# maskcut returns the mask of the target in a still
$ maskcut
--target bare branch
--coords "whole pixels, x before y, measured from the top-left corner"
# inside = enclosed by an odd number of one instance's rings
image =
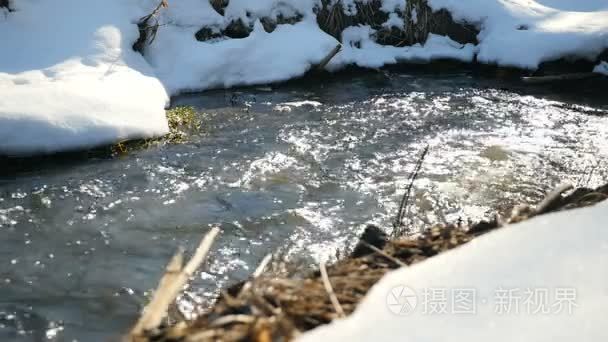
[[[324,261],[321,261],[319,266],[323,284],[333,306],[335,310],[339,317],[345,317],[345,314],[336,296],[332,286],[329,279]]]

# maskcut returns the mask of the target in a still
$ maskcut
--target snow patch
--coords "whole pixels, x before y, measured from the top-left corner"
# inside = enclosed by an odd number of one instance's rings
[[[363,67],[374,68],[379,68],[386,65],[401,62],[426,63],[433,60],[440,59],[453,59],[465,62],[472,62],[476,49],[474,45],[470,44],[461,44],[452,40],[445,36],[430,34],[424,45],[416,44],[412,46],[402,47],[387,46],[378,44],[372,39],[375,32],[370,26],[358,26],[356,27],[350,27],[344,30],[342,39],[343,43],[342,51],[332,60],[328,66],[329,70],[336,70],[341,68],[346,65],[352,64]]]
[[[388,19],[382,26],[386,28],[390,29],[394,27],[403,30],[405,27],[405,21],[396,13],[390,13]]]
[[[112,0],[100,2],[85,2],[74,0],[38,1],[22,0],[14,3],[15,10],[0,22],[0,116],[0,154],[33,154],[80,148],[115,142],[119,140],[163,135],[168,130],[164,108],[169,100],[165,90],[141,55],[134,52],[131,47],[139,35],[135,20],[145,12],[131,1]]]
[[[608,76],[608,62],[604,61],[601,61],[592,71],[598,73]]]
[[[338,43],[335,39],[319,29],[314,20],[304,20],[294,25],[279,25],[272,33],[267,33],[260,22],[256,21],[253,32],[246,38],[225,40],[213,43],[196,41],[193,37],[196,28],[187,28],[169,25],[158,31],[156,39],[146,52],[146,57],[169,92],[175,94],[186,91],[194,91],[215,88],[225,88],[240,85],[260,84],[286,80],[303,75],[314,65],[320,62]]]
[[[603,322],[608,304],[608,231],[604,223],[608,221],[608,201],[592,207],[540,216],[521,223],[503,228],[476,239],[465,245],[415,265],[390,272],[373,287],[351,316],[311,331],[299,338],[299,342],[326,341],[385,341],[404,340],[433,342],[453,340],[466,341],[605,341],[608,336]],[[471,289],[476,297],[475,312],[462,313],[454,312],[453,293],[461,289]],[[427,297],[433,289],[445,290],[446,313],[431,313],[429,306],[425,306],[429,299],[442,297]],[[397,310],[389,297],[404,286],[409,287],[411,296],[404,298],[414,309],[406,312]],[[529,297],[546,291],[548,297],[541,303],[542,297]],[[542,311],[535,311],[540,304],[546,304]],[[506,292],[512,297],[499,297]],[[565,293],[571,299],[564,302]]]
[[[595,59],[608,45],[608,1],[602,0],[569,1],[563,0],[511,0],[507,1],[489,0],[429,0],[429,4],[434,10],[447,9],[457,21],[465,21],[475,24],[482,29],[477,38],[480,40],[477,60],[483,63],[493,63],[503,66],[512,66],[521,68],[536,69],[541,62],[558,59],[563,57]],[[588,13],[583,10],[594,10]]]
[[[127,139],[157,136],[168,132],[164,111],[169,94],[243,85],[261,84],[286,80],[302,75],[328,55],[338,42],[319,28],[314,11],[320,4],[320,0],[230,0],[223,17],[215,11],[207,0],[175,0],[160,14],[158,34],[152,45],[145,48],[145,59],[130,48],[139,35],[136,24],[142,16],[149,13],[159,2],[148,0],[108,0],[103,2],[19,0],[11,2],[16,11],[10,13],[3,9],[0,18],[0,153],[36,153],[88,147]],[[375,30],[368,26],[349,27],[342,32],[343,49],[330,62],[326,69],[337,70],[349,65],[376,68],[400,62],[426,63],[438,59],[453,59],[471,63],[476,57],[479,62],[534,69],[542,62],[562,58],[595,58],[608,47],[608,0],[428,0],[434,10],[447,9],[457,21],[466,21],[479,27],[479,45],[460,44],[446,37],[430,34],[425,43],[406,47],[383,46],[374,41]],[[204,27],[219,31],[236,19],[254,28],[247,38],[198,42],[194,34]],[[382,0],[381,10],[389,14],[384,27],[405,27],[397,12],[406,10],[406,2],[401,0]],[[301,17],[301,21],[293,25],[278,25],[271,34],[264,31],[260,18]],[[352,16],[357,10],[354,0],[331,1]],[[602,62],[594,69],[603,74],[606,68]],[[418,15],[413,10],[411,19],[416,21]]]

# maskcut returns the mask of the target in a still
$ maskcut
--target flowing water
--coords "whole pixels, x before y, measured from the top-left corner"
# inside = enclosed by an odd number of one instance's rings
[[[517,203],[538,201],[543,194],[561,181],[593,186],[607,178],[604,161],[608,155],[608,100],[589,100],[577,95],[551,95],[546,89],[502,88],[500,82],[477,79],[465,73],[430,75],[385,72],[335,77],[332,81],[291,83],[280,86],[209,92],[174,98],[174,105],[193,105],[202,112],[203,132],[185,144],[153,148],[117,158],[30,161],[28,167],[16,168],[2,160],[0,178],[0,340],[104,341],[117,338],[133,322],[172,254],[180,245],[191,251],[210,226],[220,226],[223,232],[215,246],[209,267],[197,277],[180,304],[187,312],[194,303],[207,303],[217,292],[217,287],[247,277],[266,254],[277,250],[304,266],[335,255],[335,251],[351,244],[367,223],[374,222],[388,231],[419,154],[426,145],[431,147],[418,178],[407,223],[416,228],[439,222],[486,218]]]

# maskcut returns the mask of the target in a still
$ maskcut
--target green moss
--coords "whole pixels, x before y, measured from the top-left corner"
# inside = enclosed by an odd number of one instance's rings
[[[111,147],[111,151],[112,155],[125,155],[135,150],[139,150],[161,145],[170,144],[178,144],[187,143],[189,136],[200,134],[202,125],[199,113],[191,106],[180,106],[167,110],[166,114],[169,128],[169,133],[161,137],[149,139],[130,140],[119,142]]]
[[[201,121],[197,115],[196,111],[193,107],[187,106],[182,106],[171,109],[167,111],[167,118],[170,131],[166,136],[161,139],[169,143],[182,143],[186,141],[188,136],[200,133],[201,129]]]

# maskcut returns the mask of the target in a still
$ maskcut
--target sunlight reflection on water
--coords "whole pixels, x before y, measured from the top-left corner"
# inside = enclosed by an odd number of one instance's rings
[[[0,295],[0,339],[48,337],[87,340],[107,339],[123,331],[137,315],[148,290],[154,287],[168,259],[181,244],[191,250],[211,225],[224,229],[211,261],[182,299],[185,310],[212,299],[219,285],[246,278],[264,255],[282,248],[284,254],[307,265],[320,258],[332,257],[336,250],[351,244],[365,225],[372,222],[388,229],[419,152],[428,144],[431,148],[415,186],[414,204],[410,209],[409,221],[415,228],[459,218],[477,220],[521,202],[534,202],[561,180],[581,185],[596,185],[607,177],[602,163],[608,155],[608,107],[521,94],[461,75],[435,77],[380,74],[326,84],[312,91],[309,84],[288,85],[272,90],[218,91],[181,97],[174,104],[194,105],[203,111],[204,134],[187,144],[142,151],[123,158],[90,161],[19,174],[0,180]]]

